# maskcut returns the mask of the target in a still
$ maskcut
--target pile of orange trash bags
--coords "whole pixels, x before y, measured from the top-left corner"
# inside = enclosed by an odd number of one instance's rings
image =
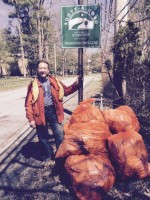
[[[127,106],[121,106],[115,109],[111,109],[102,111],[93,105],[94,99],[89,99],[80,103],[73,113],[68,123],[64,127],[64,140],[57,151],[56,158],[66,158],[65,167],[72,180],[73,189],[78,199],[83,200],[98,200],[102,199],[103,193],[109,191],[113,186],[118,175],[123,179],[136,176],[140,178],[144,178],[150,175],[150,166],[148,162],[148,153],[141,136],[138,132],[140,127],[137,117],[131,108]]]

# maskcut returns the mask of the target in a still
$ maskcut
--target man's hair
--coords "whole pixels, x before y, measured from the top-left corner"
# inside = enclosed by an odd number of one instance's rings
[[[44,63],[48,65],[48,70],[49,68],[49,63],[45,60],[43,59],[38,61],[36,66],[37,66],[38,69],[38,65],[41,63]]]

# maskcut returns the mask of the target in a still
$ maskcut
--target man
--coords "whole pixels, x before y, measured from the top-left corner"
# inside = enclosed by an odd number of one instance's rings
[[[50,75],[49,74],[49,66],[48,62],[44,60],[40,60],[37,65],[37,69],[38,77],[36,78],[29,84],[26,98],[25,102],[26,112],[26,116],[29,121],[30,125],[32,128],[36,128],[39,141],[42,151],[45,155],[45,159],[43,160],[51,159],[53,153],[50,149],[49,142],[48,125],[47,127],[47,122],[51,128],[52,131],[55,139],[56,146],[56,150],[58,149],[60,144],[62,143],[64,134],[63,132],[63,128],[61,124],[64,118],[64,112],[63,108],[62,101],[63,96],[66,96],[74,92],[78,89],[78,81],[74,82],[71,86],[67,87],[63,83],[59,82],[56,78]]]

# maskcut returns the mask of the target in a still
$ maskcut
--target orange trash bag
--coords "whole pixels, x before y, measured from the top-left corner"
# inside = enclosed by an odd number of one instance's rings
[[[115,181],[115,173],[113,168],[107,156],[103,155],[104,154],[97,156],[93,155],[89,154],[91,155],[79,155],[69,156],[66,161],[65,166],[66,169],[68,173],[71,177],[73,185],[73,188],[77,197],[81,200],[100,200],[102,197],[102,191],[105,192],[109,191],[113,186]]]
[[[148,153],[143,140],[140,134],[136,132],[132,131],[128,132],[120,132],[108,138],[108,144],[111,156],[110,160],[111,159],[113,164],[116,171],[122,179],[127,179],[125,178],[136,176],[134,177],[143,178],[149,176],[149,172]]]
[[[105,123],[101,122],[90,122],[88,123],[76,123],[71,125],[69,129],[64,136],[64,139],[59,148],[56,155],[56,158],[62,158],[66,157],[70,155],[76,155],[92,153],[93,154],[98,155],[101,153],[106,153],[107,155],[107,151],[106,144],[107,138],[111,136],[111,134],[108,127]]]
[[[105,122],[105,121],[102,111],[97,108],[96,106],[92,105],[92,103],[96,100],[91,98],[92,99],[88,99],[81,102],[74,111],[71,117],[69,123],[69,127],[71,124],[78,123],[83,123],[95,120],[98,121]]]
[[[88,99],[80,103],[80,105],[76,108],[71,117],[69,122],[65,124],[64,129],[65,134],[63,142],[60,146],[57,152],[56,157],[57,158],[62,158],[66,157],[70,155],[77,155],[91,153],[96,154],[103,153],[107,153],[106,146],[106,140],[111,134],[108,125],[105,120],[102,113],[97,107],[92,105],[91,103],[94,102],[94,99]]]
[[[111,132],[114,133],[128,131],[137,131],[137,133],[140,129],[139,121],[138,120],[133,110],[128,106],[121,106],[115,109],[103,110],[103,114],[105,119],[109,126]]]

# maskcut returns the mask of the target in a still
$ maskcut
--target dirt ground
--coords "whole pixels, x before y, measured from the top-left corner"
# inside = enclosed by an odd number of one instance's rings
[[[26,138],[26,144],[21,144],[16,147],[0,165],[7,164],[4,170],[0,174],[0,199],[3,200],[59,200],[75,200],[77,199],[73,193],[71,187],[70,180],[64,169],[59,176],[52,173],[53,171],[54,163],[55,162],[51,161],[50,165],[43,168],[42,164],[41,155],[39,148],[38,140],[36,136],[31,140],[31,136]],[[114,186],[108,193],[103,196],[104,200],[139,200],[143,199],[146,200],[150,199],[150,179],[146,178],[142,180],[138,179],[133,179],[125,181],[121,181],[117,180],[114,185]],[[101,82],[98,78],[96,81],[91,83],[86,91],[86,97],[99,97],[101,90]],[[145,136],[144,141],[150,156],[150,146],[148,140]],[[15,154],[13,161],[10,162],[8,158],[13,154]],[[50,134],[50,141],[53,146],[54,140]],[[97,104],[99,107],[99,98],[97,98]],[[73,105],[73,99],[72,102]]]

